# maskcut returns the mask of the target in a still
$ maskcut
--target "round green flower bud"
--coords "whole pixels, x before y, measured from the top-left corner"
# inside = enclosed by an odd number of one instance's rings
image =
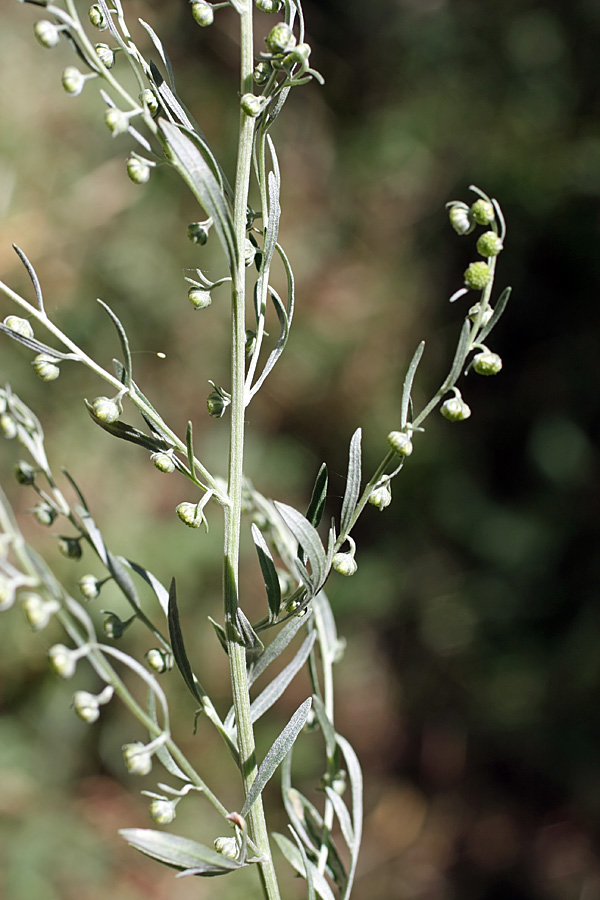
[[[204,517],[201,511],[198,511],[198,505],[190,502],[182,502],[177,506],[176,511],[178,516],[183,523],[192,528],[199,528],[204,522]]]
[[[194,309],[197,310],[206,308],[211,305],[212,299],[209,291],[203,290],[192,286],[188,291],[188,298]]]
[[[207,242],[211,225],[213,220],[209,219],[202,222],[196,222],[188,224],[187,234],[189,239],[194,243],[204,246]]]
[[[92,413],[99,421],[111,424],[117,421],[122,413],[122,406],[120,401],[116,398],[110,398],[101,396],[94,399],[89,406]]]
[[[176,817],[176,801],[165,799],[167,798],[156,798],[150,803],[149,810],[150,816],[155,823],[161,825],[166,825],[171,823]]]
[[[3,324],[16,333],[29,338],[34,337],[34,331],[32,325],[27,319],[14,315],[9,315],[3,320]]]
[[[463,204],[454,204],[449,209],[449,220],[454,230],[460,235],[464,235],[469,233],[473,230],[475,226],[469,214],[469,209]]]
[[[111,107],[106,110],[104,114],[104,120],[113,137],[127,132],[129,127],[129,118],[127,114],[121,110],[115,107]]]
[[[91,601],[95,599],[99,596],[102,582],[92,574],[85,574],[79,579],[78,584],[81,594],[87,601]]]
[[[151,116],[155,116],[157,114],[159,106],[158,102],[154,93],[151,89],[148,88],[140,93],[139,98],[140,102],[146,105]]]
[[[334,556],[332,562],[332,568],[341,575],[348,577],[353,575],[356,573],[358,566],[353,556],[349,553],[338,552]]]
[[[273,70],[271,64],[266,60],[260,60],[255,66],[253,74],[254,82],[258,85],[264,85],[268,80]]]
[[[123,745],[122,750],[125,764],[129,773],[142,776],[149,774],[152,768],[152,756],[143,743],[139,742]]]
[[[284,66],[288,69],[297,64],[308,66],[311,49],[310,45],[307,43],[300,43],[291,52],[286,55],[283,61]]]
[[[85,722],[91,724],[98,720],[100,716],[99,702],[96,696],[86,691],[81,690],[74,693],[72,703],[75,713]]]
[[[33,508],[32,513],[34,517],[38,522],[40,524],[47,527],[51,526],[58,515],[58,513],[51,505],[44,501],[41,501]]]
[[[368,501],[370,504],[381,510],[383,510],[389,506],[392,499],[389,483],[375,488],[369,496]]]
[[[36,469],[27,462],[25,461],[19,461],[14,468],[15,477],[18,483],[22,485],[29,486],[33,485],[35,480]]]
[[[66,680],[71,678],[75,674],[77,657],[74,652],[61,643],[51,646],[48,652],[49,663],[54,672],[60,677]]]
[[[5,611],[13,606],[15,599],[16,593],[14,580],[10,580],[0,573],[0,611]]]
[[[81,92],[85,83],[85,77],[80,70],[73,66],[69,66],[62,72],[62,85],[66,93],[72,96],[78,96]]]
[[[471,321],[475,322],[480,314],[481,304],[477,303],[470,308],[468,314]],[[490,320],[493,314],[493,309],[488,306],[481,317],[481,325],[485,326]]]
[[[264,108],[266,103],[266,98],[260,97],[251,93],[246,93],[241,98],[240,104],[243,111],[246,115],[253,118],[258,116]]]
[[[46,353],[39,353],[32,361],[32,365],[36,373],[43,381],[48,382],[56,380],[60,376],[59,360],[56,358]]]
[[[274,55],[280,55],[288,52],[296,45],[296,39],[290,26],[284,22],[280,22],[273,27],[265,39],[267,50]]]
[[[498,234],[493,231],[487,231],[481,235],[478,239],[476,247],[479,254],[485,257],[494,257],[498,255],[503,248],[503,244]]]
[[[222,417],[227,407],[230,403],[230,399],[225,395],[221,389],[216,388],[207,396],[207,410],[212,417],[218,418]]]
[[[7,413],[0,414],[0,428],[5,438],[9,439],[13,439],[17,436],[18,428],[16,421],[11,415]]]
[[[397,431],[393,431],[388,434],[387,439],[389,445],[395,453],[401,456],[407,457],[411,455],[413,451],[413,446],[411,441],[409,435],[404,432]]]
[[[97,43],[95,46],[95,50],[98,57],[101,62],[107,69],[111,69],[115,63],[115,52],[105,43]]]
[[[94,3],[90,8],[88,13],[89,19],[92,25],[100,30],[105,30],[108,26],[104,15],[99,5]]]
[[[151,174],[151,167],[147,161],[132,155],[127,160],[126,166],[128,176],[134,184],[144,184],[148,182]]]
[[[204,0],[195,0],[197,1],[192,3],[192,15],[197,24],[203,27],[210,26],[214,20],[214,12],[212,6]]]
[[[172,654],[158,648],[151,648],[145,655],[145,657],[149,667],[159,674],[162,674],[172,669],[174,660]]]
[[[34,25],[34,34],[40,45],[48,49],[52,49],[56,47],[60,40],[60,32],[58,27],[52,22],[48,20],[39,20]]]
[[[67,558],[77,560],[81,558],[82,554],[80,543],[81,538],[60,537],[58,543],[58,548],[60,553]]]
[[[131,624],[132,619],[125,621],[121,620],[119,616],[107,610],[102,610],[102,612],[105,617],[103,624],[103,629],[105,636],[112,640],[119,640],[127,628]]]
[[[22,608],[27,621],[34,632],[42,631],[48,624],[53,615],[60,609],[60,605],[57,600],[46,600],[36,593],[27,593],[21,595],[20,599]]]
[[[277,13],[281,7],[281,0],[254,0],[256,8],[260,11],[267,13]]]
[[[234,837],[218,837],[213,842],[216,851],[227,858],[234,859],[238,858],[239,852],[237,842]]]
[[[489,225],[494,221],[495,217],[494,207],[491,202],[481,199],[479,199],[473,203],[470,210],[471,217],[478,225]]]
[[[470,417],[471,411],[468,405],[459,397],[454,397],[445,401],[441,407],[441,414],[450,421],[462,421]]]
[[[473,368],[478,374],[488,376],[498,374],[502,368],[502,359],[498,354],[490,351],[482,351],[473,357]]]
[[[464,272],[464,282],[466,287],[475,290],[482,290],[490,282],[491,276],[491,271],[488,264],[484,262],[479,261],[470,264]]]
[[[156,468],[163,473],[170,474],[175,470],[175,463],[172,454],[164,451],[158,451],[151,454],[150,458]]]

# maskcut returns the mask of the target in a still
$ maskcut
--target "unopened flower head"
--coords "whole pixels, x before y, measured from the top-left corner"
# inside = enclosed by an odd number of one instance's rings
[[[255,83],[260,86],[266,84],[273,70],[271,64],[266,60],[260,60],[255,66],[253,74],[253,78]]]
[[[149,667],[159,674],[162,674],[172,668],[174,660],[172,654],[162,649],[156,648],[151,648],[146,654],[146,659]]]
[[[59,360],[55,357],[47,353],[40,353],[32,360],[32,365],[36,373],[43,381],[50,382],[55,380],[60,376]]]
[[[50,504],[45,501],[41,501],[33,508],[32,513],[37,522],[42,525],[47,527],[51,526],[59,514]]]
[[[128,176],[133,183],[138,185],[147,183],[149,181],[152,167],[148,161],[136,155],[132,155],[127,160],[126,166]]]
[[[82,92],[86,79],[84,74],[76,67],[72,66],[68,66],[62,73],[62,85],[66,93],[72,96],[78,96]]]
[[[73,696],[72,704],[76,713],[81,719],[87,723],[92,723],[97,721],[100,715],[99,703],[96,696],[86,691],[81,690],[76,692]]]
[[[15,478],[20,485],[30,486],[34,484],[35,480],[36,469],[27,462],[25,461],[19,461],[14,468]]]
[[[115,63],[115,52],[105,43],[96,43],[95,48],[96,54],[103,65],[108,69],[113,68]]]
[[[9,315],[3,320],[3,324],[16,333],[29,338],[34,338],[34,330],[29,320],[15,315]]]
[[[170,474],[175,470],[175,462],[172,453],[164,451],[157,451],[151,454],[150,458],[156,468],[163,473]]]
[[[466,287],[473,290],[483,290],[490,281],[492,276],[489,265],[485,262],[481,261],[477,261],[470,264],[464,272],[464,282]]]
[[[471,321],[475,322],[480,315],[481,305],[480,303],[475,303],[469,310],[468,314]],[[490,320],[493,314],[493,309],[488,305],[481,316],[481,325],[485,326]]]
[[[127,132],[129,128],[129,116],[121,110],[115,107],[111,107],[106,110],[104,114],[104,120],[106,125],[114,137]]]
[[[280,11],[281,5],[281,0],[254,0],[255,6],[260,11],[267,13],[276,13]]]
[[[48,652],[48,656],[51,667],[55,673],[64,679],[69,679],[75,674],[77,657],[74,651],[62,644],[56,644],[51,647]]]
[[[4,575],[0,573],[0,611],[4,611],[12,607],[14,603],[16,595],[16,584],[14,579],[10,579]]]
[[[488,258],[497,256],[503,250],[503,242],[497,233],[493,231],[487,231],[480,235],[477,241],[477,250],[480,255]]]
[[[214,12],[211,4],[202,0],[196,0],[192,4],[192,14],[195,21],[202,27],[210,26],[214,20]]]
[[[462,421],[470,417],[471,413],[470,408],[460,397],[456,396],[446,400],[441,407],[441,414],[450,421]]]
[[[60,40],[60,30],[54,23],[48,20],[39,20],[34,25],[34,34],[40,45],[48,49],[52,49],[56,47]]]
[[[369,496],[368,501],[370,504],[381,510],[383,510],[390,505],[392,498],[389,483],[375,487]]]
[[[341,575],[348,577],[353,575],[356,573],[358,566],[352,554],[348,553],[339,552],[334,555],[332,562],[332,568]]]
[[[10,414],[5,412],[0,415],[0,429],[6,439],[13,439],[17,436],[18,430],[18,425],[14,418]]]
[[[478,225],[489,225],[495,220],[495,212],[492,203],[483,199],[479,199],[473,203],[470,210],[471,217]]]
[[[478,374],[488,376],[498,374],[502,368],[502,358],[496,353],[488,350],[484,350],[475,355],[473,359],[473,368]]]
[[[61,554],[67,558],[77,560],[81,558],[82,554],[82,549],[80,544],[81,538],[76,538],[60,536],[58,543],[58,548]]]
[[[166,798],[156,798],[150,803],[149,810],[150,816],[155,823],[161,825],[166,825],[171,823],[176,817],[176,810],[177,800],[170,800]]]
[[[145,744],[138,742],[134,742],[123,746],[122,750],[125,764],[129,773],[142,776],[149,774],[152,768],[152,754],[148,750]]]
[[[199,528],[205,521],[204,515],[201,509],[198,508],[198,504],[187,502],[182,502],[177,506],[176,511],[178,516],[183,523],[192,528]]]
[[[34,632],[42,631],[48,625],[53,615],[61,608],[59,603],[56,599],[47,600],[36,593],[28,592],[20,595],[21,605],[27,621]]]
[[[450,206],[448,214],[450,222],[454,230],[460,235],[464,235],[469,233],[474,229],[475,225],[470,216],[468,207],[462,203],[455,203]]]
[[[112,424],[118,420],[122,412],[122,405],[119,398],[110,398],[103,396],[99,396],[92,401],[90,405],[90,410],[97,419],[108,424]]]
[[[99,30],[105,30],[108,26],[105,16],[98,4],[93,4],[90,8],[88,12],[90,23]]]
[[[388,434],[387,439],[389,445],[394,452],[400,456],[407,457],[411,455],[413,451],[413,446],[410,437],[406,432],[397,431],[393,431]]]
[[[85,574],[80,578],[78,583],[81,594],[87,601],[91,601],[95,599],[99,596],[102,582],[100,582],[98,578],[92,574]]]
[[[285,22],[280,22],[273,27],[265,39],[268,51],[274,55],[280,55],[288,52],[293,49],[296,43],[296,39],[290,26]]]
[[[157,114],[159,106],[158,102],[154,93],[151,89],[147,88],[139,94],[140,102],[146,105],[151,116],[155,116]]]
[[[194,309],[198,310],[206,308],[211,305],[212,301],[210,292],[196,287],[191,287],[188,291],[188,298]]]

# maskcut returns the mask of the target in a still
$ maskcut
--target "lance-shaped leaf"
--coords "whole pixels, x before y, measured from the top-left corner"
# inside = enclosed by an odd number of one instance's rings
[[[204,693],[192,671],[190,663],[185,649],[178,611],[175,578],[172,578],[169,593],[168,624],[172,650],[175,661],[190,692],[198,702],[202,702],[202,697]]]
[[[264,652],[257,662],[253,664],[248,674],[249,686],[251,686],[263,673],[272,662],[279,657],[293,639],[297,633],[307,622],[308,616],[300,617],[296,615],[283,627],[277,636],[266,648]]]
[[[281,592],[279,580],[273,559],[267,544],[257,526],[253,522],[252,527],[252,535],[256,548],[266,590],[269,609],[269,617],[271,621],[275,621],[279,613],[281,604]]]
[[[328,479],[328,471],[327,466],[324,462],[320,468],[316,478],[306,515],[307,520],[316,528],[319,524],[321,520],[327,495]]]
[[[353,842],[349,847],[351,858],[347,884],[342,900],[349,900],[355,874],[362,835],[363,805],[363,784],[361,767],[355,752],[347,740],[338,734],[335,739],[345,759],[347,771],[351,789]]]
[[[402,394],[401,405],[401,429],[406,428],[414,378],[425,347],[425,342],[422,340],[414,354],[405,377]]]
[[[291,825],[288,827],[297,846],[301,856],[304,866],[304,874],[307,884],[307,900],[316,900],[316,896],[314,888],[312,873],[306,851],[299,837]]]
[[[124,375],[123,382],[128,388],[131,386],[132,370],[132,362],[129,342],[124,328],[120,320],[107,304],[98,298],[97,301],[108,314],[116,328],[122,348],[124,360]]]
[[[269,750],[259,768],[255,779],[247,795],[240,815],[245,816],[253,805],[276,770],[291,748],[307,720],[312,704],[312,698],[307,698],[296,711]]]
[[[84,400],[90,416],[95,423],[108,433],[115,437],[126,440],[144,448],[152,452],[163,450],[168,450],[171,446],[168,442],[156,437],[150,437],[133,426],[119,420],[111,423],[102,421],[95,416],[91,405],[88,401]]]
[[[342,506],[340,525],[340,535],[345,537],[351,525],[351,520],[355,510],[360,492],[361,478],[361,444],[362,432],[359,427],[353,435],[350,444],[348,470],[345,491]]]
[[[257,721],[280,697],[296,675],[303,667],[307,660],[316,639],[316,631],[308,635],[292,660],[268,685],[251,704],[250,709],[252,722]]]
[[[30,349],[38,353],[44,353],[60,360],[75,360],[79,358],[73,353],[66,353],[59,351],[52,347],[34,338],[23,335],[0,322],[0,332],[4,333],[13,339]]]
[[[489,334],[495,326],[503,313],[510,297],[512,288],[507,286],[501,294],[497,302],[492,315],[488,323],[483,327],[478,336],[477,340],[483,343]]]
[[[471,324],[469,319],[466,319],[463,325],[450,371],[442,386],[441,391],[443,392],[453,387],[460,375],[464,366],[470,343]]]
[[[305,862],[300,852],[293,842],[283,835],[279,833],[274,833],[273,836],[281,852],[292,866],[301,876],[305,877]],[[335,900],[334,895],[327,881],[314,864],[308,861],[308,866],[311,872],[314,889],[322,900]]]
[[[161,118],[158,122],[159,129],[162,134],[170,160],[206,212],[213,220],[215,228],[227,257],[231,271],[235,270],[239,256],[233,225],[224,193],[215,176],[194,142],[175,125]]]
[[[258,636],[244,612],[238,607],[235,614],[235,620],[236,630],[242,643],[245,647],[247,663],[251,663],[260,657],[264,651],[264,645]]]
[[[13,243],[12,246],[25,267],[30,278],[35,292],[39,310],[43,313],[45,312],[42,291],[38,276],[33,266],[24,252],[17,245]]]
[[[298,543],[302,548],[311,567],[310,582],[313,593],[317,593],[324,582],[328,573],[326,564],[327,558],[320,538],[317,531],[305,517],[294,508],[281,502],[275,501],[274,505]]]
[[[161,607],[166,617],[168,618],[169,604],[169,593],[159,580],[148,570],[133,561],[121,558],[122,562],[126,564],[149,584],[158,600]]]
[[[172,867],[182,870],[189,874],[204,875],[213,875],[226,874],[242,867],[243,864],[216,852],[215,850],[189,839],[168,833],[150,829],[131,828],[118,831],[122,837],[133,847],[146,855]]]

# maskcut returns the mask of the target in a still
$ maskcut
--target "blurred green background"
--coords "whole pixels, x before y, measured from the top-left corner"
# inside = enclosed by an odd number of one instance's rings
[[[304,3],[314,63],[327,83],[294,91],[275,131],[284,180],[282,239],[298,278],[298,308],[289,348],[248,413],[248,473],[264,493],[303,507],[322,459],[330,467],[330,513],[340,508],[349,438],[359,423],[364,428],[365,472],[376,467],[389,430],[398,424],[401,379],[418,340],[428,340],[415,391],[424,403],[445,376],[466,302],[446,303],[474,255],[474,242],[451,231],[443,206],[450,199],[467,199],[470,182],[499,198],[509,223],[496,286],[513,285],[513,298],[490,344],[505,359],[503,373],[491,380],[469,375],[462,390],[474,416],[455,426],[434,414],[394,490],[394,503],[386,512],[367,511],[357,529],[359,573],[351,580],[331,579],[329,593],[349,648],[338,670],[338,726],[361,755],[366,781],[365,843],[354,897],[372,900],[595,900],[600,897],[599,827],[600,817],[600,635],[597,453],[599,370],[600,85],[597,64],[600,18],[598,0],[551,4],[511,0],[493,4],[462,0],[308,0]],[[221,276],[218,247],[194,248],[184,234],[198,210],[171,170],[157,171],[146,189],[133,186],[125,175],[128,139],[110,140],[93,82],[76,101],[61,92],[60,72],[73,61],[68,45],[46,52],[32,38],[36,10],[6,3],[0,15],[0,277],[17,289],[29,289],[10,244],[19,243],[38,268],[48,309],[64,329],[107,364],[118,351],[114,333],[93,299],[100,296],[118,312],[133,339],[137,380],[181,432],[190,417],[205,458],[222,466],[226,425],[204,412],[209,379],[226,384],[227,294],[202,314],[190,312],[182,271],[197,266]],[[116,828],[149,825],[141,785],[124,776],[119,747],[141,737],[114,703],[97,726],[86,727],[68,709],[74,683],[59,685],[47,674],[44,652],[59,632],[33,637],[16,611],[2,617],[0,681],[0,894],[8,900],[118,900],[258,897],[253,878],[180,881],[123,846]],[[2,342],[0,374],[42,419],[54,468],[65,465],[80,484],[112,550],[149,565],[164,582],[177,572],[192,656],[221,706],[228,704],[224,662],[203,620],[219,613],[219,521],[214,512],[208,537],[185,530],[172,513],[177,502],[190,498],[184,482],[158,474],[140,449],[112,441],[92,424],[81,402],[105,391],[91,376],[67,367],[55,385],[36,381],[23,348]],[[237,119],[235,18],[222,10],[208,31],[192,27],[186,3],[127,2],[130,22],[142,15],[160,33],[173,59],[180,92],[231,173]],[[192,736],[192,706],[183,696],[176,716],[184,745],[236,805],[237,797],[221,751],[205,727]],[[8,484],[28,536],[54,560],[55,542],[24,515],[34,501],[27,491]],[[201,802],[182,805],[174,830],[213,837],[214,825]],[[273,737],[307,690],[302,680],[280,701],[270,726]],[[247,551],[243,568],[251,603],[257,594],[255,559]],[[18,448],[2,440],[0,462],[6,472],[18,458]],[[68,585],[95,564],[61,565]],[[308,786],[314,765],[309,754],[297,760]],[[75,688],[97,688],[81,668]],[[101,606],[123,611],[108,589]],[[259,36],[274,20],[260,15]],[[145,636],[131,637],[143,653]]]

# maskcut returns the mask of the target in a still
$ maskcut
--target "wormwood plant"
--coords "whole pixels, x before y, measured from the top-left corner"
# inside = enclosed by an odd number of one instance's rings
[[[291,89],[322,77],[311,65],[300,0],[192,1],[189,13],[200,26],[210,26],[221,7],[232,6],[240,21],[240,110],[236,168],[232,183],[176,92],[169,58],[151,26],[140,20],[154,48],[155,60],[146,59],[132,38],[120,0],[99,0],[81,16],[75,1],[24,0],[45,9],[33,32],[42,46],[51,49],[66,38],[77,59],[62,74],[62,86],[70,97],[97,86],[104,102],[106,127],[128,148],[127,173],[134,183],[144,185],[157,165],[168,165],[182,178],[198,202],[202,216],[187,228],[201,261],[203,244],[215,238],[222,250],[222,273],[213,281],[199,267],[188,281],[190,307],[208,316],[213,290],[227,282],[231,296],[230,383],[213,387],[206,404],[211,417],[229,417],[230,445],[228,473],[212,473],[196,455],[191,425],[179,436],[135,381],[128,333],[116,312],[102,299],[99,306],[115,328],[121,355],[108,372],[48,317],[37,272],[21,248],[15,248],[33,284],[30,300],[0,281],[1,292],[20,309],[5,318],[0,331],[32,352],[34,372],[49,385],[71,363],[86,366],[106,383],[105,394],[85,403],[93,422],[114,437],[135,445],[161,473],[175,473],[188,482],[188,499],[175,510],[183,525],[198,530],[199,541],[211,515],[224,517],[223,576],[223,621],[211,623],[229,661],[232,701],[230,711],[218,710],[195,673],[196,661],[188,656],[179,618],[176,582],[166,560],[155,563],[161,577],[110,549],[79,487],[65,470],[58,478],[47,459],[41,423],[8,385],[0,391],[0,426],[6,439],[17,439],[30,458],[16,463],[16,479],[37,496],[31,513],[42,526],[57,528],[59,550],[71,560],[92,552],[107,572],[102,580],[90,574],[80,577],[77,599],[24,538],[4,495],[0,495],[0,610],[19,604],[34,632],[41,631],[55,617],[67,636],[48,650],[50,666],[61,679],[75,678],[80,662],[89,664],[98,677],[98,692],[74,691],[73,710],[83,721],[93,724],[116,695],[148,732],[148,742],[134,741],[123,746],[124,765],[132,775],[148,775],[160,762],[169,779],[150,792],[150,816],[159,827],[172,823],[179,803],[207,802],[223,820],[212,848],[162,829],[125,829],[120,833],[133,847],[186,876],[229,875],[248,865],[257,868],[265,898],[280,897],[261,794],[279,768],[289,833],[271,835],[285,859],[306,882],[306,897],[349,898],[356,869],[362,829],[362,778],[355,751],[335,727],[333,669],[344,651],[324,589],[332,571],[350,577],[358,569],[352,530],[368,504],[383,512],[391,501],[391,484],[406,464],[427,417],[437,406],[449,422],[464,421],[471,413],[456,383],[463,373],[496,374],[502,361],[485,343],[507,304],[509,288],[492,304],[495,264],[506,234],[500,205],[475,187],[474,203],[448,203],[451,224],[460,236],[482,227],[475,247],[481,259],[470,264],[452,301],[472,294],[449,373],[430,401],[419,411],[413,408],[412,387],[425,345],[417,347],[399,393],[399,411],[375,472],[364,483],[361,470],[361,429],[350,440],[346,486],[340,510],[320,528],[327,496],[327,466],[320,468],[305,513],[260,494],[244,472],[244,432],[248,408],[286,347],[294,312],[295,288],[292,266],[278,239],[280,215],[280,173],[272,132]],[[197,716],[216,729],[241,780],[238,808],[228,809],[209,785],[210,774],[197,771],[202,760],[188,760],[171,731],[165,683],[170,692],[186,687],[198,706]],[[255,753],[254,728],[305,666],[313,692],[296,710],[262,760]],[[292,785],[292,747],[306,729],[321,730],[324,761],[320,809]],[[249,523],[265,587],[265,615],[252,623],[247,615],[239,575],[240,532]],[[105,581],[113,580],[132,609],[128,621],[93,609]],[[147,629],[149,648],[141,662],[116,645],[130,626]],[[275,15],[255,57],[254,8]],[[288,647],[294,655],[258,693],[252,687]],[[276,261],[284,275],[286,294],[282,297],[272,284],[271,269]],[[140,680],[148,695],[144,707],[137,701],[130,675]],[[121,74],[129,68],[137,89],[132,93]],[[163,678],[175,666],[182,678]]]

